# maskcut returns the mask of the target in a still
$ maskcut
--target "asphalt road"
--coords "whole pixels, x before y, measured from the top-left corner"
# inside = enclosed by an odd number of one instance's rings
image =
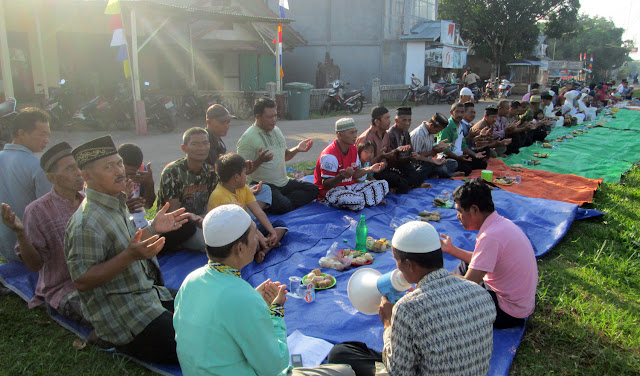
[[[74,147],[88,141],[105,135],[111,134],[117,146],[125,142],[134,143],[140,146],[144,154],[144,162],[151,162],[154,178],[157,183],[162,170],[167,164],[184,156],[181,147],[182,133],[189,128],[197,126],[206,127],[204,118],[199,121],[192,121],[180,120],[175,130],[169,133],[161,133],[151,129],[146,136],[136,135],[134,131],[52,131],[50,146],[63,141],[67,141]],[[371,106],[366,106],[359,115],[352,115],[344,112],[335,116],[321,119],[299,120],[280,120],[277,124],[285,135],[289,148],[295,147],[301,140],[311,138],[314,142],[312,149],[306,153],[299,153],[289,162],[294,163],[305,161],[316,161],[324,147],[335,139],[334,126],[335,121],[342,117],[353,117],[358,127],[359,133],[365,130],[370,124],[370,114]],[[413,113],[411,131],[423,122],[439,111],[449,117],[449,104],[440,105],[421,105],[413,108]],[[235,151],[237,141],[251,123],[237,119],[232,121],[229,132],[223,140],[227,146],[229,151]],[[476,104],[477,115],[476,120],[481,118],[485,107],[495,101],[482,101]],[[393,118],[396,109],[390,109]]]

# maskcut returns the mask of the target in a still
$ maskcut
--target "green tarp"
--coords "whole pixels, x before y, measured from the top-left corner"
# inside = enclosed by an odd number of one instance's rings
[[[536,166],[524,166],[526,167],[564,174],[574,174],[593,179],[603,178],[605,182],[619,182],[621,175],[632,167],[634,163],[640,161],[640,133],[626,129],[640,130],[640,112],[628,110],[620,110],[616,115],[616,119],[606,123],[604,127],[597,127],[590,129],[586,129],[587,133],[581,134],[572,139],[568,139],[563,142],[551,142],[552,145],[558,145],[553,149],[547,149],[535,144],[526,148],[521,148],[519,154],[511,155],[503,160],[507,165],[524,164],[522,160],[533,159],[540,160],[541,164]],[[553,129],[547,140],[553,140],[557,137],[570,134],[581,127],[562,127]],[[549,158],[538,158],[533,156],[534,152],[549,153]]]

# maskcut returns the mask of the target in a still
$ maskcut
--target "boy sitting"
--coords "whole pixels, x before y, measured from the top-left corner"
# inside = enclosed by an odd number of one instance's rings
[[[279,247],[281,239],[288,230],[282,221],[278,220],[274,222],[275,228],[271,223],[264,212],[260,207],[250,189],[246,184],[246,161],[240,156],[234,153],[229,153],[219,157],[215,164],[215,170],[219,179],[219,183],[214,190],[211,195],[208,202],[208,211],[221,205],[230,204],[235,204],[250,212],[259,223],[258,230],[259,243],[255,258],[256,263],[261,263],[264,259],[266,255],[271,249]]]

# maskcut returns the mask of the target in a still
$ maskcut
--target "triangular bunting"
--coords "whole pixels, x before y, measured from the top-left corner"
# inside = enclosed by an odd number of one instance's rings
[[[126,45],[120,45],[118,51],[117,57],[117,61],[124,61],[128,60],[128,56],[127,47]]]
[[[126,44],[126,40],[125,38],[123,29],[115,29],[113,33],[112,39],[110,45],[111,47],[120,46]]]
[[[122,18],[120,14],[115,14],[110,16],[109,23],[109,30],[123,29],[123,25]]]
[[[120,14],[121,12],[120,7],[119,0],[109,0],[104,12],[105,14],[109,15]]]

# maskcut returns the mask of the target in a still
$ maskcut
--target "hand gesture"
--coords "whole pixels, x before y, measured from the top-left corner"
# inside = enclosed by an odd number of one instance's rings
[[[251,160],[247,160],[246,159],[245,164],[246,171],[253,172],[255,168],[254,162]]]
[[[477,159],[481,159],[485,158],[486,154],[486,152],[484,151],[482,152],[476,153],[474,157]]]
[[[511,138],[507,138],[500,141],[500,142],[503,146],[507,146],[512,143],[512,139]]]
[[[451,146],[451,143],[447,143],[448,139],[443,139],[445,140],[442,140],[437,144],[433,146],[433,151],[437,153],[443,152],[445,150]]]
[[[173,212],[167,213],[169,206],[168,201],[157,213],[153,221],[153,226],[154,230],[158,233],[163,233],[172,231],[178,229],[185,223],[189,220],[190,213],[186,212],[184,208],[180,208]]]
[[[8,204],[2,203],[1,206],[1,210],[2,220],[3,224],[13,231],[14,233],[19,234],[24,232],[24,227],[22,223],[16,214],[12,210]]]
[[[423,157],[417,153],[415,152],[411,152],[410,156],[411,160],[416,161],[423,160]]]
[[[377,173],[381,171],[386,167],[386,163],[382,162],[379,162],[369,167],[370,171],[370,172]]]
[[[279,282],[272,282],[268,279],[254,289],[263,297],[267,305],[271,305],[277,296],[280,284]]]
[[[129,243],[124,252],[126,252],[135,260],[140,260],[149,259],[157,255],[162,249],[165,242],[165,238],[154,235],[141,242],[142,230],[138,229]]]
[[[272,160],[274,156],[275,155],[268,150],[268,149],[264,150],[261,147],[258,151],[258,156],[256,160],[260,163],[268,162]]]
[[[385,328],[390,325],[391,315],[392,317],[393,304],[389,302],[389,301],[386,296],[382,296],[381,299],[378,312],[380,318]]]
[[[480,136],[487,136],[492,133],[492,129],[490,127],[486,127],[482,129],[481,129],[479,133]]]
[[[285,302],[287,299],[286,295],[287,291],[286,289],[286,285],[280,284],[281,285],[276,285],[278,290],[277,289],[277,294],[275,298],[273,300],[271,304],[280,304],[278,305],[284,306]]]
[[[150,187],[148,186],[153,187],[154,183],[153,178],[153,173],[151,169],[151,163],[149,162],[146,166],[146,171],[138,171],[137,170],[136,175],[132,176],[132,178],[133,182],[141,184]]]
[[[312,148],[313,142],[311,139],[307,139],[300,142],[297,147],[296,147],[299,152],[306,152]]]
[[[342,177],[343,179],[343,180],[351,178],[354,172],[354,169],[351,167],[346,168],[348,169],[343,169],[339,171],[338,175]]]
[[[467,162],[471,162],[471,157],[465,154],[464,154],[459,157],[463,160],[461,161]]]
[[[263,182],[261,180],[259,183],[251,187],[250,189],[254,196],[259,194],[261,191],[263,186]]]
[[[266,243],[268,247],[275,247],[277,243],[277,235],[275,231],[276,230],[271,230],[270,232],[269,230],[269,235],[266,239]]]
[[[146,201],[143,197],[138,197],[134,198],[128,198],[126,201],[126,205],[128,208],[130,213],[135,213],[142,212]]]
[[[125,191],[127,199],[131,199],[133,195],[134,187],[134,181],[131,179],[126,179],[126,182]]]
[[[437,166],[441,166],[445,164],[446,164],[447,160],[445,159],[435,158],[431,158],[431,163]]]
[[[402,153],[403,152],[409,152],[407,151],[411,150],[411,145],[404,145],[402,146],[398,146],[400,147],[396,148],[397,151]]]
[[[455,247],[454,246],[450,237],[446,235],[441,233],[440,236],[441,237],[440,242],[441,244],[441,248],[444,253],[451,254],[451,253]]]

